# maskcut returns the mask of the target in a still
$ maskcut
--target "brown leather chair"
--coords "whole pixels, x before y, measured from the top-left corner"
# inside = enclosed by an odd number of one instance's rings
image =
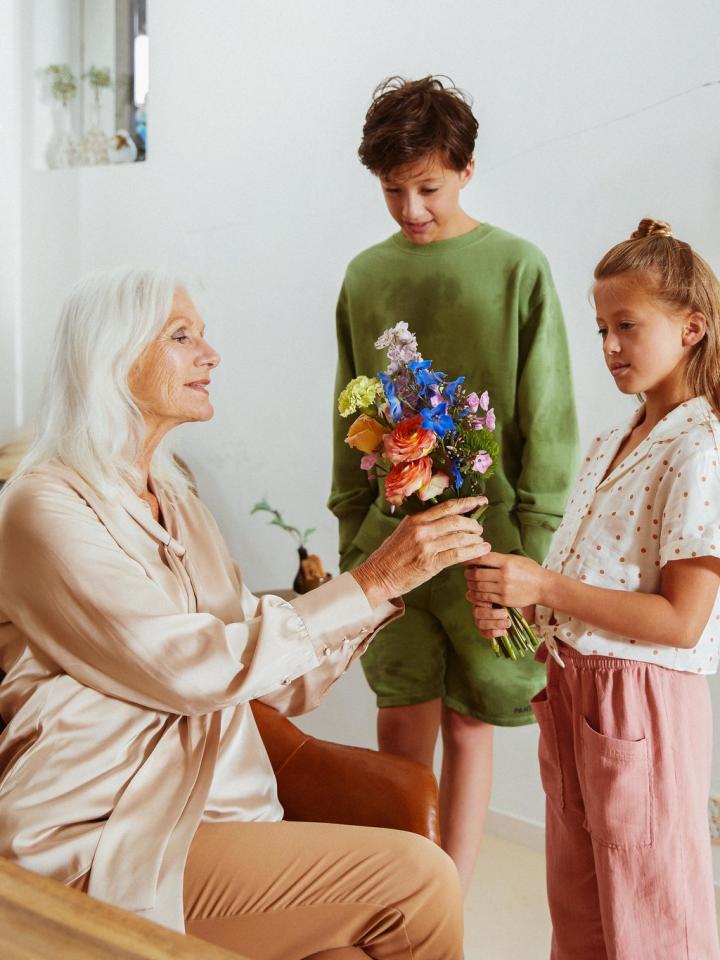
[[[270,707],[256,701],[251,706],[277,779],[279,795],[287,820],[327,822],[387,827],[418,833],[439,843],[439,828],[437,784],[431,770],[414,761],[367,749],[342,745],[318,739],[302,732],[289,720]]]

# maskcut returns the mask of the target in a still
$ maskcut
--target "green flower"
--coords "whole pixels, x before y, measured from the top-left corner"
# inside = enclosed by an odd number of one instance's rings
[[[347,417],[361,410],[373,406],[378,400],[383,403],[385,398],[382,385],[378,379],[365,376],[359,376],[350,381],[340,394],[338,400],[338,411],[342,417]]]

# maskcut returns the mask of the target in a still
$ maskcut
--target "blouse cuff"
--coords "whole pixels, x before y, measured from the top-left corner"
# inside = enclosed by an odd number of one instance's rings
[[[401,599],[384,602],[373,608],[369,603],[364,592],[351,573],[344,573],[310,592],[292,600],[292,605],[303,624],[320,661],[343,648],[353,648],[367,643],[380,627],[401,616],[404,611],[404,605]]]
[[[687,538],[679,540],[674,540],[662,546],[660,552],[660,566],[664,567],[668,562],[675,560],[681,560],[707,556],[720,557],[720,534],[717,540],[711,544],[708,538]]]

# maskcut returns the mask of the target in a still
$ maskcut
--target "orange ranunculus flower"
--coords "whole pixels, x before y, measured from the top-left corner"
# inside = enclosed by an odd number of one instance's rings
[[[422,426],[422,417],[418,415],[401,420],[395,427],[393,431],[385,436],[383,441],[386,455],[393,464],[397,464],[417,460],[424,457],[432,451],[436,444],[436,436],[435,432]]]
[[[355,448],[367,454],[374,452],[378,447],[388,430],[376,420],[362,413],[352,424],[349,430],[345,441],[350,447]]]
[[[432,462],[429,456],[420,459],[394,465],[385,478],[385,496],[388,502],[395,506],[400,505],[403,500],[430,482],[432,473]]]

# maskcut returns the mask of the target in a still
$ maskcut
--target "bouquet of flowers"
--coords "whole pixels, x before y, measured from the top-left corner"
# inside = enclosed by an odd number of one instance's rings
[[[383,479],[385,498],[393,510],[412,496],[423,502],[436,502],[439,496],[472,496],[484,493],[486,480],[492,473],[500,450],[494,434],[495,418],[488,393],[469,392],[462,376],[452,380],[444,373],[434,370],[430,360],[424,360],[419,351],[416,338],[404,321],[382,334],[375,344],[376,349],[387,349],[388,365],[386,371],[374,377],[358,376],[347,385],[338,398],[338,411],[343,418],[359,414],[350,427],[345,441],[363,454],[360,465],[371,478]],[[514,660],[536,650],[539,643],[520,611],[509,607],[508,614],[512,625],[506,636],[491,642],[494,652]],[[478,521],[486,509],[486,504],[471,515]]]

